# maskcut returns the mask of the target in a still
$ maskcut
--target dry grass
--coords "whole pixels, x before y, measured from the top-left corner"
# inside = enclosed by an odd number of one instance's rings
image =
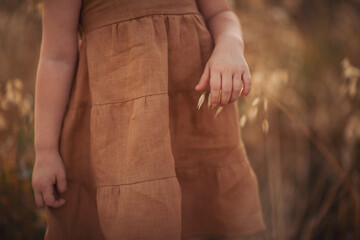
[[[232,0],[242,24],[246,45],[245,53],[252,73],[253,87],[248,97],[237,101],[239,112],[239,124],[250,161],[258,177],[261,200],[268,231],[246,239],[360,239],[360,182],[360,96],[359,92],[360,66],[360,12],[357,0],[332,1],[288,0],[267,0],[240,1]],[[2,54],[0,60],[0,239],[42,239],[45,223],[43,211],[35,208],[30,181],[34,157],[33,146],[33,111],[34,83],[41,36],[40,0],[5,0],[0,11],[0,46]],[[198,108],[210,107],[209,92],[205,91],[199,99]],[[221,113],[222,107],[218,107],[214,113],[214,118]]]

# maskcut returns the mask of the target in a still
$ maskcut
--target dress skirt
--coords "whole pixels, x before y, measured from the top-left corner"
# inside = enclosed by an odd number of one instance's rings
[[[45,240],[65,239],[108,240],[178,240],[204,236],[226,238],[245,236],[265,229],[259,200],[257,179],[249,163],[240,132],[237,104],[233,103],[223,106],[223,110],[215,117],[216,108],[208,108],[205,102],[199,110],[196,105],[201,94],[194,89],[214,48],[213,40],[195,0],[83,0],[79,25],[80,36],[78,62],[60,135],[59,148],[66,169],[68,190],[60,196],[66,199],[66,204],[59,208],[46,207],[47,226]]]

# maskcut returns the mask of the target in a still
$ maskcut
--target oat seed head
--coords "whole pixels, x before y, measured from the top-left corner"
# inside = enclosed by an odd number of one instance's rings
[[[267,119],[264,119],[262,122],[262,130],[266,135],[268,132],[269,128],[269,124]]]
[[[223,107],[224,106],[219,106],[217,109],[216,114],[215,112],[215,117],[222,111]]]
[[[252,101],[252,106],[257,106],[258,102],[259,104],[260,99],[261,98],[257,97]]]
[[[240,127],[244,127],[246,123],[247,119],[247,116],[244,114],[243,114],[240,119],[239,123]]]
[[[256,107],[252,108],[251,108],[248,115],[249,119],[249,120],[253,120],[257,115],[258,111],[258,108]]]
[[[267,97],[264,97],[263,102],[264,106],[263,104],[264,110],[266,113],[268,109],[268,101]]]
[[[204,101],[205,97],[205,91],[199,98],[197,107],[199,110],[202,105]]]

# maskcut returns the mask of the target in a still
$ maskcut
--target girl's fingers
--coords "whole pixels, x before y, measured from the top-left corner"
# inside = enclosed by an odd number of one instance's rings
[[[228,104],[229,100],[231,96],[232,88],[232,73],[230,72],[223,72],[221,75],[221,100],[220,104],[223,105]]]
[[[61,193],[65,192],[67,188],[67,184],[66,177],[64,173],[63,173],[56,175],[56,186],[59,193]]]
[[[203,73],[198,84],[195,86],[195,90],[200,91],[204,90],[208,84],[209,83],[210,75],[210,71],[208,66],[209,64],[207,63],[206,65]]]
[[[57,200],[55,196],[54,188],[52,184],[49,184],[49,185],[45,191],[43,193],[44,198],[45,202],[46,205],[52,207],[58,207],[65,203],[65,201],[66,200],[62,199]]]
[[[36,205],[41,208],[44,207],[44,203],[45,203],[41,192],[40,191],[36,191],[34,192]]]
[[[232,79],[232,92],[231,97],[229,102],[231,103],[236,101],[240,95],[241,90],[242,86],[241,72],[235,72]]]
[[[249,69],[248,68],[243,72],[242,77],[242,79],[244,84],[244,88],[241,94],[241,95],[244,99],[249,93],[251,89],[251,77]]]
[[[43,194],[44,200],[46,205],[49,206],[54,206],[55,204],[56,198],[55,200],[55,195],[53,187],[53,185],[47,184],[49,185],[42,194]]]
[[[221,83],[221,76],[220,72],[212,70],[210,70],[210,82],[211,90],[210,94],[211,98],[211,104],[213,107],[216,106],[219,102],[220,93]]]

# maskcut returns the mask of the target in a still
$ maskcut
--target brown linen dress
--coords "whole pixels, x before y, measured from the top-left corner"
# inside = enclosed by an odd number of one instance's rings
[[[44,238],[48,240],[61,239],[112,240],[116,239],[135,240],[174,240],[205,236],[230,238],[251,234],[265,229],[259,200],[257,179],[249,163],[242,139],[238,121],[238,111],[236,103],[225,105],[221,113],[215,117],[216,108],[210,110],[205,102],[198,111],[197,103],[201,93],[194,90],[215,45],[195,0],[83,0],[79,28],[81,38],[78,65],[60,135],[59,150],[66,168],[68,190],[60,195],[68,201],[63,207],[57,208],[46,207],[47,228]]]

